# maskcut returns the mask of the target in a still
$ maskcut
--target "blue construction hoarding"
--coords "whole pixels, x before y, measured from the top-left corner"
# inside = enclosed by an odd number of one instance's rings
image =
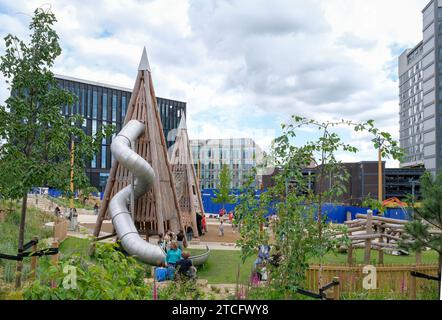
[[[369,208],[365,208],[330,204],[323,204],[322,208],[322,212],[329,222],[340,224],[347,220],[347,212],[350,212],[352,220],[356,218],[356,214],[366,214]],[[215,189],[202,189],[202,198],[204,209],[207,214],[218,214],[222,207],[222,205],[213,202],[213,198],[215,198]],[[389,209],[384,212],[383,216],[389,218],[405,220],[409,220],[411,217],[411,213],[405,209],[401,208]],[[238,203],[233,204],[226,204],[225,207],[226,211],[234,210]],[[238,194],[240,191],[234,191],[233,194]],[[257,192],[257,197],[259,197],[260,191]],[[272,215],[269,209],[268,215]],[[374,215],[379,214],[375,210]]]

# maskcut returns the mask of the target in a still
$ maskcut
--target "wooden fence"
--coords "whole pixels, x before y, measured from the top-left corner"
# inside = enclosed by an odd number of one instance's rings
[[[65,240],[67,236],[68,220],[62,219],[61,219],[54,222],[53,233],[53,238],[59,242],[60,243]]]
[[[377,286],[378,291],[409,295],[411,297],[415,296],[416,292],[422,292],[433,286],[437,286],[437,282],[419,278],[412,279],[411,270],[428,275],[438,276],[438,264],[421,264],[419,265],[388,265],[376,266]],[[326,284],[332,282],[334,277],[339,277],[340,284],[339,287],[341,293],[352,293],[364,291],[362,284],[364,278],[368,275],[363,273],[363,265],[341,266],[329,266],[322,266],[322,284]],[[306,285],[308,290],[318,292],[318,280],[319,266],[315,265],[308,269],[306,277]]]

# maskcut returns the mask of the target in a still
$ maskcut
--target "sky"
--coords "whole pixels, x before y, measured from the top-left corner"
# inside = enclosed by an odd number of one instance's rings
[[[407,48],[414,47],[422,38],[422,10],[430,0],[240,0],[99,0],[91,2],[68,0],[45,1],[29,0],[0,0],[0,35],[2,39],[10,32],[26,40],[29,33],[28,25],[36,7],[50,8],[58,19],[55,28],[60,37],[62,52],[53,69],[54,73],[132,88],[134,83],[143,47],[147,47],[156,94],[161,97],[187,102],[187,123],[190,139],[205,139],[251,137],[266,151],[269,147],[272,139],[281,134],[281,123],[289,123],[292,114],[320,120],[333,120],[346,119],[356,121],[374,120],[377,127],[399,138],[399,119],[397,63],[398,56]],[[340,154],[339,158],[344,161],[376,161],[378,156],[367,135],[354,133],[347,129],[339,129],[343,139],[359,148],[359,153],[354,155]],[[300,132],[296,141],[299,145],[315,138],[315,133],[307,129]],[[0,75],[0,104],[8,95],[8,88]],[[387,167],[398,167],[397,161],[387,160]],[[0,41],[0,55],[4,53],[5,45]]]

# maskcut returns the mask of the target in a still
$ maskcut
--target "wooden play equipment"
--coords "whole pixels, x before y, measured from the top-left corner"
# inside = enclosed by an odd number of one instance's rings
[[[379,252],[378,263],[383,265],[383,256],[384,252],[392,252],[394,251],[408,254],[399,247],[399,241],[401,240],[401,236],[405,231],[405,225],[409,222],[406,220],[393,219],[379,216],[374,216],[372,211],[368,209],[367,214],[357,214],[355,220],[347,220],[345,223],[351,244],[347,247],[348,257],[348,264],[353,264],[353,249],[357,248],[361,248],[365,249],[364,258],[364,264],[370,264],[371,250],[376,250]],[[417,263],[420,263],[420,253],[416,254]],[[438,233],[439,231],[430,229],[430,233]]]
[[[190,226],[192,229],[195,237],[199,237],[196,217],[197,213],[204,215],[204,210],[198,178],[197,178],[194,164],[188,136],[185,117],[183,116],[179,126],[174,144],[170,150],[169,156],[173,174],[174,174],[176,186],[176,191],[181,212],[181,216],[183,225],[186,229]]]
[[[155,179],[152,189],[134,202],[133,219],[138,232],[147,238],[151,235],[163,234],[168,230],[176,232],[183,228],[180,209],[176,192],[174,178],[168,157],[166,144],[157,104],[147,53],[145,48],[138,69],[138,73],[128,108],[123,127],[131,120],[137,120],[145,124],[145,131],[136,142],[133,150],[149,163],[155,172]],[[103,220],[109,219],[108,207],[110,201],[115,194],[131,183],[132,176],[128,170],[115,161],[112,165],[109,177],[106,186],[102,203],[98,215],[94,233],[95,238],[99,236]]]

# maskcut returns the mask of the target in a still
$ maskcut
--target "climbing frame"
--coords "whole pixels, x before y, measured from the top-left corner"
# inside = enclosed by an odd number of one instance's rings
[[[158,110],[156,97],[153,85],[146,49],[145,48],[141,59],[137,77],[128,107],[123,126],[131,120],[139,120],[146,125],[145,133],[135,142],[135,151],[151,165],[155,173],[155,181],[151,190],[136,200],[135,204],[134,221],[139,233],[147,236],[159,234],[169,230],[176,232],[183,228],[178,200],[176,193],[174,177],[167,153],[167,147],[163,133],[162,125]],[[110,201],[115,194],[132,182],[130,172],[116,161],[113,161],[109,177],[107,182],[101,207],[98,216],[93,236],[99,237],[103,220],[109,219],[108,207]]]

